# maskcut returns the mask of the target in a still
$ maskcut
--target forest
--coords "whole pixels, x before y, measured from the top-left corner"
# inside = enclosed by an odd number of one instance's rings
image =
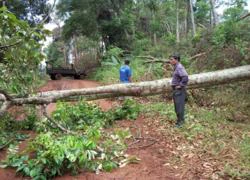
[[[250,179],[250,41],[250,0],[65,0],[0,0],[0,179],[150,179]],[[179,117],[176,108],[176,89],[172,86],[177,66],[171,63],[176,56],[188,74],[187,93],[185,100],[185,123],[181,126],[175,125]],[[130,83],[122,83],[120,75],[124,63],[128,62],[132,73]]]

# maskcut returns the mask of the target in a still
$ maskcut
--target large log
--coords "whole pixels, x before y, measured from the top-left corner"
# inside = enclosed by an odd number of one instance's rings
[[[11,100],[7,100],[4,96],[0,96],[0,101],[7,101],[11,104],[19,105],[26,104],[47,104],[58,100],[73,98],[80,96],[86,97],[86,99],[100,99],[109,97],[128,96],[145,96],[159,94],[171,91],[171,78],[158,80],[126,84],[115,84],[106,86],[102,86],[94,88],[77,89],[67,90],[54,91],[42,92],[35,95],[31,97],[23,98],[12,98]],[[250,65],[244,66],[222,70],[217,71],[198,74],[190,75],[189,78],[189,83],[187,88],[197,88],[216,85],[228,83],[235,81],[250,80]]]

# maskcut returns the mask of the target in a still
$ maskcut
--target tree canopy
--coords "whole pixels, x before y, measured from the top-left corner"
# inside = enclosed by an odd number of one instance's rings
[[[9,9],[8,10],[14,14],[19,18],[23,20],[26,20],[32,25],[36,24],[44,20],[47,22],[50,20],[49,12],[51,8],[51,5],[49,5],[48,0],[8,0],[3,2],[5,2],[5,6]]]

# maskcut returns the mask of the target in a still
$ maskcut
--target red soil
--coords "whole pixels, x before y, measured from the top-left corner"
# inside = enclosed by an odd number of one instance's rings
[[[109,173],[105,172],[98,174],[87,172],[82,172],[76,176],[71,176],[69,173],[61,177],[57,177],[56,179],[61,180],[75,179],[90,180],[128,180],[137,180],[174,179],[183,179],[182,174],[177,172],[175,168],[171,167],[168,162],[169,156],[171,149],[170,145],[163,138],[161,134],[157,130],[147,123],[143,117],[139,117],[136,121],[130,121],[126,120],[117,122],[116,127],[119,128],[130,128],[134,136],[140,130],[141,137],[144,137],[144,140],[142,139],[138,142],[129,148],[127,152],[128,154],[137,156],[141,161],[137,164],[130,164],[122,168],[119,168]],[[92,81],[82,80],[68,80],[65,79],[57,81],[49,81],[45,86],[40,88],[39,91],[48,91],[53,90],[72,89],[94,87],[98,86],[98,83]],[[11,169],[0,169],[0,180],[25,179],[30,179],[28,178],[24,178],[19,175],[17,177],[15,174],[15,170]],[[112,101],[104,100],[98,100],[97,102],[104,111],[112,107]],[[55,108],[55,104],[53,103],[47,107],[47,110],[50,114]],[[4,151],[0,151],[0,160],[4,159],[6,155],[5,149]],[[26,146],[27,140],[20,144],[21,149]]]

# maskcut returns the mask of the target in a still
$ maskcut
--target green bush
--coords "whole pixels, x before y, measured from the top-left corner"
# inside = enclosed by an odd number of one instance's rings
[[[120,48],[115,46],[111,46],[106,53],[103,58],[102,65],[114,66],[119,64],[120,62],[121,64],[121,55],[123,54],[123,50]]]
[[[105,83],[119,83],[120,79],[119,81],[119,69],[121,65],[120,64],[118,65],[108,66],[104,66],[97,68],[95,74],[92,75],[92,78],[95,80]]]
[[[123,64],[119,64],[115,65],[104,66],[97,68],[97,69],[94,75],[92,75],[92,78],[95,80],[100,81],[106,83],[120,83],[119,76],[119,70],[122,65]],[[130,61],[131,62],[130,65],[132,72],[132,82],[141,81],[141,79],[147,71],[147,67],[143,64],[143,61],[139,61],[141,60],[135,58],[131,58]],[[155,72],[157,71],[152,71]]]
[[[169,46],[175,46],[176,44],[176,35],[172,33],[167,33],[163,38],[164,41],[168,43],[166,44]]]
[[[136,119],[140,111],[140,107],[139,106],[136,102],[131,99],[125,99],[125,100],[122,105],[122,106],[113,110],[109,111],[109,112],[112,117],[112,119],[116,120],[129,119],[134,119],[132,120]]]
[[[26,130],[32,130],[35,126],[35,122],[38,121],[38,120],[33,108],[29,108],[26,112],[27,113],[27,117],[23,120],[18,121],[14,119],[11,115],[7,113],[3,116],[1,117],[0,124],[0,149],[2,149],[9,146],[11,144],[15,144],[18,142],[16,141],[21,141],[27,138],[29,136],[19,131]]]
[[[45,119],[36,123],[37,129],[41,132],[37,136],[21,154],[17,153],[17,146],[10,146],[7,159],[3,162],[2,167],[14,167],[19,172],[26,176],[30,176],[34,179],[50,179],[55,176],[64,174],[66,171],[75,174],[81,169],[99,172],[101,170],[110,171],[114,168],[117,168],[125,157],[123,153],[126,148],[125,139],[131,137],[130,133],[127,129],[123,130],[117,129],[112,132],[104,130],[105,127],[113,123],[114,120],[130,118],[128,119],[135,119],[138,115],[139,109],[136,103],[131,100],[126,100],[122,106],[117,109],[114,109],[107,112],[103,112],[95,105],[87,103],[83,101],[77,104],[58,103],[58,107],[52,114],[51,119]],[[58,129],[51,121],[68,130],[67,132]],[[33,116],[28,119],[33,123]],[[2,138],[0,135],[0,141]]]
[[[142,38],[135,40],[133,43],[133,48],[132,52],[134,55],[138,55],[143,54],[143,52],[150,50],[151,46],[151,40],[147,38]]]
[[[90,128],[85,136],[77,135],[56,135],[50,132],[43,134],[38,135],[33,142],[29,146],[27,150],[26,148],[26,153],[33,153],[35,157],[30,157],[27,155],[23,154],[10,153],[6,162],[5,161],[6,165],[17,168],[17,172],[21,172],[24,176],[29,176],[35,179],[50,179],[57,175],[61,175],[66,172],[70,172],[75,175],[81,169],[96,171],[102,169],[109,171],[114,168],[118,166],[119,161],[114,155],[112,151],[106,151],[102,150],[103,145],[102,144],[106,138],[100,141],[100,130],[95,130],[92,128]],[[97,132],[89,132],[93,130]],[[119,140],[122,142],[124,140]]]

